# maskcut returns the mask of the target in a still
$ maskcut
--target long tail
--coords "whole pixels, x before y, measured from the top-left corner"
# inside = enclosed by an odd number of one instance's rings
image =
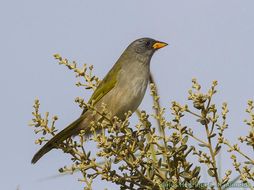
[[[78,127],[79,123],[84,119],[84,115],[83,115],[77,119],[68,126],[57,134],[42,147],[34,156],[31,161],[32,164],[34,164],[44,155],[54,148],[56,147],[54,146],[62,142],[73,135],[78,133],[80,131],[80,127]]]

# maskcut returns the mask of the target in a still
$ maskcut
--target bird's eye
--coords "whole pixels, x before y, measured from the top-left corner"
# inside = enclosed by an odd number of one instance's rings
[[[147,41],[146,44],[147,47],[149,47],[151,43],[150,41]]]

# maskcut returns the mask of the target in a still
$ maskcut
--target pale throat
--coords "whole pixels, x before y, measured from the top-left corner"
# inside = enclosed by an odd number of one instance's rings
[[[148,65],[146,64],[150,65],[151,56],[144,56],[140,54],[138,54],[134,57],[141,63],[144,64]]]
[[[144,94],[146,90],[149,79],[150,71],[150,59],[145,58],[147,59],[142,58],[142,56],[138,56],[136,60],[137,61],[132,61],[126,64],[123,68],[121,72],[121,78],[119,82],[122,83],[120,82],[126,83],[127,80],[129,84],[128,85],[129,88],[125,90],[127,90],[135,97],[139,96],[143,97]]]

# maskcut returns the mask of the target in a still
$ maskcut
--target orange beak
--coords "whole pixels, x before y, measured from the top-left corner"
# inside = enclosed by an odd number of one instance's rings
[[[155,49],[159,49],[164,47],[168,45],[167,43],[163,42],[155,42],[152,47]]]

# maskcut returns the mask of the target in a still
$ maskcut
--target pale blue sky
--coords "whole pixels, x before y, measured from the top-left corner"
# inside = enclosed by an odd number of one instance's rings
[[[151,68],[158,83],[163,106],[168,108],[171,101],[175,100],[185,103],[187,98],[187,91],[191,84],[191,80],[194,76],[205,86],[210,85],[212,80],[219,80],[219,92],[215,100],[217,104],[227,100],[230,109],[229,120],[230,128],[227,134],[233,142],[237,135],[247,133],[247,129],[242,122],[246,115],[244,111],[248,99],[253,99],[254,43],[254,0],[248,0],[243,1],[237,0],[167,0],[163,1],[133,0],[126,1],[112,0],[102,1],[68,0],[45,0],[41,1],[31,0],[0,0],[0,55],[1,67],[0,71],[1,89],[0,108],[2,120],[2,134],[0,139],[1,149],[0,164],[1,162],[0,189],[14,189],[19,185],[21,190],[27,190],[60,189],[64,190],[83,189],[76,177],[68,176],[51,180],[40,180],[56,174],[57,169],[69,162],[60,151],[52,151],[35,165],[30,165],[30,160],[38,148],[34,143],[35,136],[27,124],[31,118],[32,105],[36,96],[41,100],[42,111],[48,111],[59,116],[58,128],[62,128],[79,116],[80,110],[73,101],[76,96],[82,96],[84,92],[73,84],[76,80],[73,74],[62,66],[58,66],[52,56],[55,52],[80,63],[94,64],[96,74],[102,78],[107,72],[128,44],[137,38],[144,37],[150,37],[167,42],[171,45],[155,54],[152,60]],[[102,189],[106,187],[113,190],[118,188],[107,183],[97,181],[94,189]],[[148,92],[140,108],[150,110],[151,103]],[[222,162],[226,169],[230,162],[223,155]]]

